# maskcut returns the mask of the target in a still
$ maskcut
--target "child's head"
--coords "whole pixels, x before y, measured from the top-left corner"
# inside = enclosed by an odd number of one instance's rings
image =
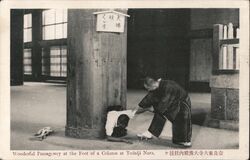
[[[119,116],[117,121],[117,125],[118,126],[114,127],[112,135],[114,137],[122,137],[126,135],[127,135],[127,131],[126,127],[128,126],[129,118],[126,114],[123,114]]]
[[[129,119],[128,115],[124,114],[123,114],[119,116],[117,122],[117,126],[119,126],[125,128],[128,126]]]
[[[111,136],[114,137],[122,137],[126,135],[127,134],[127,130],[126,128],[128,125],[130,119],[133,118],[137,110],[123,110],[123,107],[120,105],[115,105],[111,106],[108,106],[107,108],[107,112],[110,112],[109,118],[110,117],[112,116],[116,118],[111,120],[116,121],[115,126],[112,126],[113,131]],[[109,126],[109,124],[113,125],[115,123],[108,123],[108,125],[106,121],[106,126]]]

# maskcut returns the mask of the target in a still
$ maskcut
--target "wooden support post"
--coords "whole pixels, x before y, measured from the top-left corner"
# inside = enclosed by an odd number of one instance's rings
[[[212,62],[213,68],[212,70],[214,71],[220,69],[224,68],[223,67],[222,64],[223,66],[223,52],[219,51],[221,50],[219,41],[222,39],[223,39],[223,25],[219,24],[215,24],[217,25],[214,25],[213,32],[213,60]]]
[[[75,10],[73,9],[68,11],[68,68],[67,91],[67,121],[65,134],[67,136],[79,138],[95,138],[99,137],[103,138],[105,132],[104,128],[106,116],[106,108],[110,105],[122,105],[125,109],[126,105],[126,65],[127,31],[126,23],[124,33],[97,32],[96,29],[96,15],[92,14],[98,10]]]
[[[11,46],[10,50],[11,54],[11,85],[23,85],[23,20],[24,10],[20,9],[12,9],[11,12]]]
[[[42,50],[39,44],[39,41],[42,40],[42,14],[41,10],[34,10],[32,14],[32,75],[34,79],[34,80],[39,81],[41,80],[42,66],[41,60],[42,58]]]

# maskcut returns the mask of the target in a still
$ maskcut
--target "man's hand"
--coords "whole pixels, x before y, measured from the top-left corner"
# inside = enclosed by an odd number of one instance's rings
[[[148,108],[147,107],[147,111],[152,112],[154,112],[154,108],[152,107]]]
[[[135,114],[136,114],[137,110],[137,109],[133,110],[132,112],[133,118]]]
[[[139,107],[135,114],[140,114],[146,111],[146,109],[140,108]]]
[[[138,109],[135,114],[140,114],[146,111],[153,112],[154,112],[154,111],[153,107],[147,108],[140,108],[142,107],[138,108]]]

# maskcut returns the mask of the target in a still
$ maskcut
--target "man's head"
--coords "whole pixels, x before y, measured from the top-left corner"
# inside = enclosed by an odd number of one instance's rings
[[[148,91],[152,91],[158,88],[160,83],[161,79],[155,80],[154,79],[150,77],[146,77],[144,82],[144,86]]]

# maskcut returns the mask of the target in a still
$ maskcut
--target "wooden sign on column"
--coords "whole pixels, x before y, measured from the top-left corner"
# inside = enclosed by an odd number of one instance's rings
[[[92,14],[97,15],[96,31],[109,32],[120,32],[120,33],[124,32],[125,21],[125,17],[129,17],[129,15],[119,12],[113,10],[109,10],[107,11],[95,12]]]

